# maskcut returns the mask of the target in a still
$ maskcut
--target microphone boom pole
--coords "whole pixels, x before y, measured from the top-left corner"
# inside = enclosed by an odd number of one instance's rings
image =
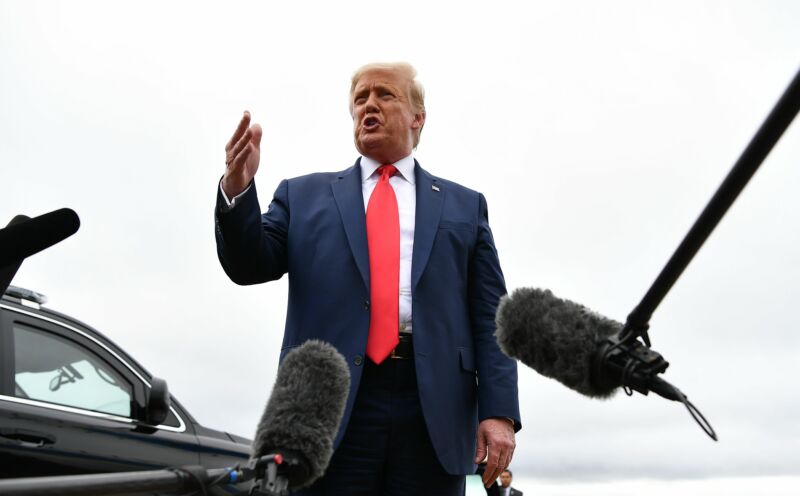
[[[206,469],[200,466],[188,466],[177,469],[169,469],[133,472],[21,478],[0,480],[0,494],[7,496],[83,496],[142,493],[184,493],[188,491],[197,491],[202,493],[206,484],[213,480],[229,482],[232,469]]]
[[[208,490],[213,487],[242,484],[255,479],[255,484],[249,484],[249,494],[259,496],[284,496],[288,494],[288,481],[282,471],[297,463],[297,460],[286,459],[280,454],[270,454],[248,460],[247,466],[208,469],[199,465],[176,467],[157,470],[109,473],[0,479],[0,493],[4,496],[99,496],[146,493],[171,494],[185,494],[188,490],[192,494],[209,494]],[[243,488],[238,487],[234,490],[241,492]]]
[[[639,304],[629,315],[624,325],[601,316],[579,304],[557,298],[548,290],[523,288],[501,299],[496,316],[498,345],[505,354],[518,359],[544,376],[552,378],[581,394],[594,398],[608,398],[619,386],[630,396],[635,391],[647,396],[651,392],[670,400],[683,403],[693,418],[708,436],[717,441],[717,435],[708,421],[680,390],[659,377],[670,365],[659,353],[653,350],[647,333],[651,316],[800,110],[800,70],[787,88],[723,182]]]
[[[650,342],[647,332],[650,319],[658,306],[699,250],[793,120],[800,109],[800,71],[798,71],[781,97],[739,158],[727,176],[641,301],[629,315],[621,334],[623,339],[641,336],[649,348]]]
[[[628,316],[626,322],[617,336],[608,337],[602,340],[594,364],[596,375],[606,386],[621,383],[628,395],[634,390],[645,395],[652,391],[667,399],[682,402],[690,414],[706,434],[714,440],[718,439],[714,429],[702,414],[679,389],[658,377],[670,365],[661,355],[651,349],[651,343],[648,333],[650,319],[658,306],[699,250],[793,120],[800,109],[800,72],[799,70],[700,215],[640,302]]]

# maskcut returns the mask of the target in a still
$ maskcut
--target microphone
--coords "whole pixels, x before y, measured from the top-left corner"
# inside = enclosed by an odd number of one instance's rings
[[[309,486],[324,474],[333,452],[333,443],[343,416],[350,387],[350,372],[344,357],[330,344],[317,340],[309,340],[286,355],[279,370],[273,390],[257,429],[252,447],[253,455],[251,464],[258,459],[277,459],[277,479],[273,464],[266,489],[269,494],[284,494],[287,488],[293,490]]]
[[[594,369],[595,356],[600,342],[619,333],[623,324],[604,317],[577,303],[557,298],[548,290],[528,288],[516,289],[510,296],[504,296],[499,304],[496,316],[496,337],[501,350],[510,357],[518,359],[544,376],[552,378],[583,395],[595,398],[607,398],[615,394],[618,385],[597,378]]]
[[[0,295],[5,293],[21,265],[23,260],[20,259],[7,264],[0,264]],[[7,228],[24,222],[30,219],[30,217],[23,215],[17,215],[8,223]],[[0,245],[0,250],[2,249],[2,245]],[[1,233],[4,230],[0,230]]]
[[[600,315],[577,303],[556,297],[550,290],[522,288],[502,298],[496,314],[496,336],[499,347],[508,356],[519,360],[542,375],[554,379],[578,393],[593,398],[610,398],[621,385],[629,396],[633,390],[645,395],[651,391],[665,398],[683,403],[700,426],[713,440],[717,439],[712,427],[682,392],[656,375],[665,372],[669,364],[662,356],[637,339],[637,335],[624,333],[624,325]]]
[[[0,267],[4,267],[18,262],[61,241],[74,234],[79,229],[80,221],[77,215],[72,209],[63,208],[32,218],[28,218],[24,216],[16,216],[6,228],[0,229]]]

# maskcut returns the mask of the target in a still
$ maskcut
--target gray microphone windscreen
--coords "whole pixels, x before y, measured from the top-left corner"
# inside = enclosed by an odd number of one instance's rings
[[[584,395],[595,398],[607,398],[614,394],[618,387],[601,386],[592,380],[594,372],[594,359],[601,339],[620,333],[622,324],[594,313],[582,305],[555,297],[549,290],[522,288],[501,299],[496,315],[496,337],[501,350],[507,355],[520,361],[545,376],[551,378]]]
[[[290,480],[290,489],[307,487],[324,474],[333,452],[333,443],[342,419],[350,386],[350,373],[344,357],[330,344],[316,340],[309,340],[286,355],[279,369],[273,390],[257,429],[253,445],[253,457],[286,451],[298,453],[308,462],[310,471],[300,480]]]

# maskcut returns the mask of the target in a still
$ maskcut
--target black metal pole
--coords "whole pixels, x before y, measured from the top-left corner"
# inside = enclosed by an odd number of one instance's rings
[[[182,467],[180,471],[163,470],[83,475],[35,477],[0,480],[0,493],[4,496],[63,496],[78,495],[83,496],[162,492],[166,493],[201,489],[198,484],[204,484],[221,476],[231,469],[212,469],[208,470],[198,466],[191,467]]]
[[[800,109],[800,71],[798,71],[787,88],[714,195],[641,301],[629,315],[622,335],[637,334],[646,334],[650,319],[653,313],[701,247],[795,117]]]

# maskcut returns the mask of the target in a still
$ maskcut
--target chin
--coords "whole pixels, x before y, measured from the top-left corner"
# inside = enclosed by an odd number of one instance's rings
[[[382,140],[375,136],[370,136],[363,139],[357,140],[356,145],[357,149],[364,155],[373,154],[379,152],[382,148]]]

